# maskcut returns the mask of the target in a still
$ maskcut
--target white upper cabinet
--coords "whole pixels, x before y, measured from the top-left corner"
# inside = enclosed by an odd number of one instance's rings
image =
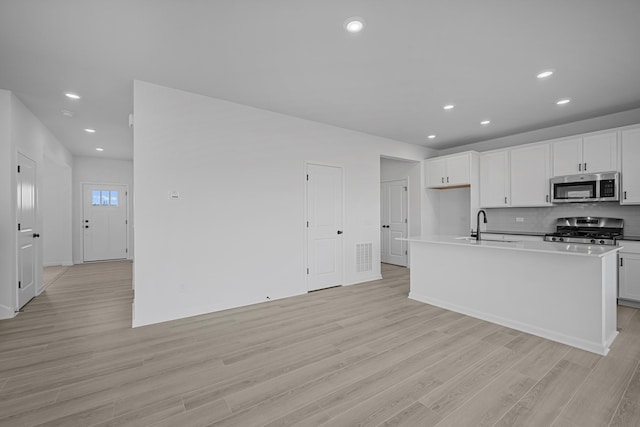
[[[470,184],[470,153],[458,156],[453,156],[446,159],[447,181],[448,185],[463,185]]]
[[[446,167],[446,162],[444,158],[436,158],[432,159],[428,159],[425,161],[426,187],[440,187],[445,185]]]
[[[623,131],[621,133],[621,164],[622,162],[621,179],[622,183],[620,197],[620,204],[640,204],[640,128]]]
[[[574,138],[553,142],[553,176],[558,176],[585,173],[607,172],[618,170],[617,139],[616,131],[607,133]]]
[[[588,136],[583,137],[583,173],[589,173],[618,171],[617,133],[615,132],[601,134]]]
[[[480,153],[480,207],[505,207],[509,206],[509,150],[502,150],[494,152]]]
[[[425,165],[426,187],[431,188],[441,188],[470,185],[470,173],[472,153],[464,153],[449,156],[445,156],[432,159],[425,160]]]
[[[582,138],[574,138],[553,143],[553,175],[558,176],[576,174],[582,172]]]
[[[527,146],[512,149],[510,155],[510,184],[511,206],[550,206],[550,187],[549,180],[551,173],[550,144],[535,145]]]

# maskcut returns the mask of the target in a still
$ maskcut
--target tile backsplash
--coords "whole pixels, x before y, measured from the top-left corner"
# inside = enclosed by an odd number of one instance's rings
[[[571,203],[549,207],[529,208],[500,208],[486,209],[488,219],[487,230],[497,231],[524,232],[550,232],[555,231],[557,218],[562,217],[587,216],[622,218],[625,222],[625,235],[640,236],[640,205],[622,206],[615,202],[600,202],[598,203]],[[523,222],[516,222],[516,218],[522,218]]]

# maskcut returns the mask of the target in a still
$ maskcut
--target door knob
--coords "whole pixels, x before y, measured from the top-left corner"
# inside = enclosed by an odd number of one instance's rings
[[[87,225],[85,225],[84,228],[87,229],[90,227]]]
[[[86,223],[87,223],[90,221],[88,220],[83,221]]]
[[[337,232],[338,235],[343,234],[343,231],[339,230]]]

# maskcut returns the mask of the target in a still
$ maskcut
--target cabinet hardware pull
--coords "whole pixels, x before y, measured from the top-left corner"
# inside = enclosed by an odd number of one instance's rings
[[[623,267],[623,258],[620,258],[620,267]]]
[[[582,165],[583,164],[579,163],[578,168],[579,171],[582,171]]]
[[[627,191],[624,191],[624,198],[626,201],[627,197]]]
[[[507,204],[507,197],[504,198],[504,203]]]
[[[444,183],[444,177],[441,177],[441,182]]]
[[[448,184],[449,182],[449,178],[448,176],[446,181],[447,181]]]
[[[545,196],[546,202],[549,202],[549,195],[547,195]]]
[[[584,169],[583,167],[584,171],[587,171],[587,164],[585,161],[584,165]]]

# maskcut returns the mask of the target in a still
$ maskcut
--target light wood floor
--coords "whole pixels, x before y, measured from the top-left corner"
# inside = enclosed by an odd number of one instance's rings
[[[43,268],[43,283],[45,288],[54,283],[62,274],[68,270],[69,266],[50,266]]]
[[[640,314],[635,308],[619,307],[620,334],[607,358],[407,299],[408,275],[407,269],[383,265],[383,280],[347,287],[330,289],[287,299],[131,330],[131,263],[119,262],[75,266],[68,269],[15,319],[0,321],[0,425],[120,426],[125,425],[194,426],[206,425],[245,426],[325,425],[330,426],[379,425],[458,426],[640,426]]]

